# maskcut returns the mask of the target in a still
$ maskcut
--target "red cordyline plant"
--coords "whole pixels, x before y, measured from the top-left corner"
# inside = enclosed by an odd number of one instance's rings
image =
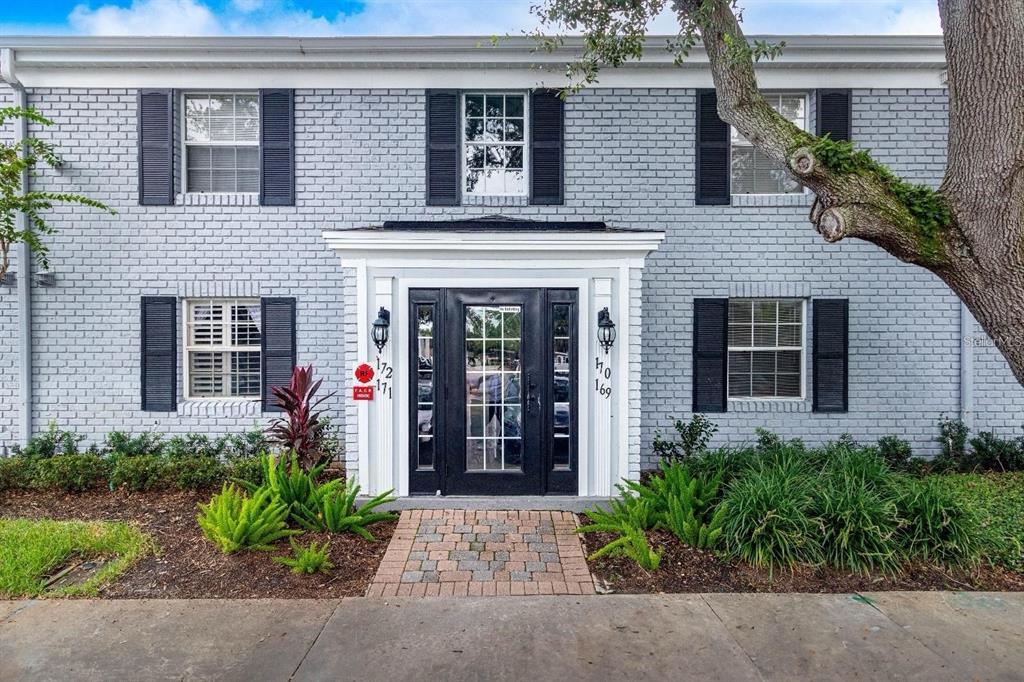
[[[319,398],[313,398],[323,380],[313,381],[313,365],[306,367],[294,367],[289,385],[272,388],[277,404],[286,412],[286,416],[275,419],[268,429],[268,434],[283,447],[294,452],[300,465],[307,471],[318,464],[322,456],[322,441],[325,424],[321,419],[323,412],[315,409],[335,394],[332,393]]]

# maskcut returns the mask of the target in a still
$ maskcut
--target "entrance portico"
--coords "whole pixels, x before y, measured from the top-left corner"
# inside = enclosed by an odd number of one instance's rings
[[[396,494],[545,494],[609,495],[620,478],[638,478],[640,470],[639,405],[641,277],[645,258],[665,238],[662,232],[612,229],[599,222],[534,222],[498,218],[481,220],[392,222],[376,228],[328,232],[323,235],[346,269],[346,302],[352,302],[344,357],[352,369],[364,362],[375,368],[373,400],[350,400],[346,409],[347,465],[367,494],[394,489]],[[606,309],[615,326],[616,340],[607,350],[598,341],[598,312]],[[387,341],[378,351],[370,330],[382,307],[391,315]]]

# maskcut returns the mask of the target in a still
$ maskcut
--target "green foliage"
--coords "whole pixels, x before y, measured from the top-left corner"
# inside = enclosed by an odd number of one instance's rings
[[[1024,470],[1024,439],[1020,438],[1012,440],[1001,438],[990,432],[981,432],[970,440],[972,452],[969,461],[965,462],[962,470],[1009,471],[1019,471]]]
[[[701,549],[712,548],[721,535],[721,525],[728,505],[719,505],[717,510],[712,513],[712,508],[717,498],[721,480],[719,475],[709,478],[692,475],[686,466],[678,462],[669,463],[663,460],[659,466],[661,474],[652,476],[645,482],[627,482],[620,489],[626,497],[635,496],[638,502],[632,503],[639,509],[650,510],[643,522],[648,522],[652,519],[655,526],[669,529],[685,544]]]
[[[207,538],[214,542],[224,553],[229,554],[243,549],[272,550],[272,543],[299,532],[287,529],[288,506],[276,498],[270,488],[259,488],[250,497],[233,485],[224,482],[221,492],[214,495],[208,504],[198,504],[200,513],[197,517],[198,522]]]
[[[48,592],[47,596],[95,596],[99,587],[124,571],[138,558],[151,551],[152,545],[148,537],[127,523],[11,519],[0,519],[0,599],[35,597],[43,594],[48,576],[74,558],[88,559],[102,557],[108,562],[84,582]]]
[[[33,479],[32,486],[44,489],[56,489],[66,492],[81,492],[95,488],[105,483],[109,470],[109,463],[100,456],[90,453],[83,454],[63,454],[35,461],[32,466]]]
[[[244,481],[258,487],[264,485],[265,481],[264,476],[264,457],[268,454],[264,452],[253,456],[237,457],[228,460],[225,470],[225,479],[237,481]]]
[[[273,561],[291,568],[293,573],[300,574],[312,574],[320,572],[325,573],[334,568],[334,564],[329,560],[328,555],[329,546],[327,542],[318,547],[317,542],[311,542],[309,546],[305,546],[298,543],[293,538],[289,538],[292,553],[292,557],[284,556],[273,557]]]
[[[111,489],[125,488],[132,491],[144,491],[166,487],[167,479],[167,470],[166,461],[160,457],[155,455],[118,456],[113,461],[109,477],[109,484]]]
[[[149,432],[144,432],[136,436],[120,431],[113,431],[106,436],[105,443],[106,449],[110,456],[118,458],[143,456],[158,457],[163,454],[163,439],[161,435]]]
[[[664,526],[685,544],[698,549],[711,549],[715,547],[721,537],[723,530],[723,525],[728,509],[728,503],[720,503],[708,520],[691,501],[680,498],[669,498],[668,503],[668,508],[662,517]]]
[[[168,484],[183,490],[204,490],[224,481],[227,477],[228,467],[217,458],[206,456],[193,456],[166,460],[165,473]]]
[[[827,134],[812,141],[810,148],[815,157],[828,169],[841,174],[854,174],[874,177],[886,187],[914,219],[912,228],[917,236],[924,256],[932,260],[941,260],[943,252],[942,235],[952,221],[948,205],[940,193],[930,187],[909,183],[900,179],[889,169],[872,158],[866,151],[855,149],[851,141],[834,141]]]
[[[0,492],[10,489],[18,489],[30,487],[34,471],[32,462],[29,458],[14,456],[16,457],[0,457]]]
[[[55,421],[50,421],[45,432],[31,438],[24,448],[16,445],[13,449],[13,455],[38,459],[50,458],[59,455],[68,455],[79,454],[79,445],[85,438],[73,432],[59,429]]]
[[[46,166],[57,169],[63,165],[52,144],[36,138],[28,138],[20,142],[0,142],[0,279],[6,272],[9,265],[9,248],[16,243],[25,243],[34,254],[37,261],[44,270],[48,268],[47,256],[48,250],[42,240],[42,236],[54,233],[54,228],[45,221],[44,214],[56,203],[70,203],[102,210],[113,214],[117,213],[100,202],[77,194],[39,191],[23,191],[22,178],[24,173],[35,174],[37,167]],[[53,123],[32,109],[8,107],[0,109],[0,125],[17,118],[24,118],[40,126],[49,126]],[[27,217],[27,226],[23,227],[16,217],[20,213]]]
[[[982,528],[975,510],[970,507],[959,504],[956,496],[935,477],[920,479],[903,478],[897,490],[896,501],[901,522],[901,542],[908,556],[947,565],[969,565],[977,562],[983,545]]]
[[[894,470],[906,470],[910,465],[910,460],[912,456],[912,448],[908,442],[894,435],[889,435],[879,439],[877,446],[878,455]]]
[[[937,440],[941,447],[941,458],[956,461],[962,460],[965,455],[969,429],[960,418],[948,418],[944,416],[939,421],[940,434]]]
[[[689,421],[675,420],[674,425],[677,437],[668,440],[663,437],[660,431],[656,432],[653,445],[654,452],[660,459],[677,460],[688,460],[707,451],[707,444],[717,431],[717,426],[702,414],[694,414]]]
[[[1007,474],[957,474],[931,477],[935,485],[946,489],[956,500],[959,506],[970,511],[980,522],[984,557],[992,563],[1015,571],[1024,572],[1024,472]]]
[[[307,471],[300,466],[297,455],[293,452],[289,461],[285,456],[277,457],[271,454],[264,454],[261,459],[261,472],[264,483],[258,485],[251,481],[237,481],[251,493],[263,485],[271,490],[275,498],[285,504],[291,512],[299,508],[314,509],[317,504],[317,498],[325,496],[333,489],[341,485],[341,481],[332,481],[321,486],[316,483],[327,464],[322,464]]]
[[[588,557],[592,560],[597,559],[603,556],[624,556],[632,560],[647,571],[655,571],[659,566],[664,550],[660,549],[656,551],[650,548],[645,532],[641,528],[631,527],[622,527],[621,536],[597,550]]]
[[[623,486],[619,486],[620,497],[613,499],[609,502],[609,508],[595,507],[586,511],[591,523],[577,529],[578,533],[597,532],[623,533],[627,530],[633,528],[644,530],[654,529],[659,520],[659,514],[650,499],[645,499],[626,493]]]
[[[390,490],[376,496],[357,508],[354,503],[361,487],[353,481],[343,487],[339,487],[341,480],[336,480],[318,487],[307,504],[297,504],[293,510],[293,519],[300,525],[308,530],[319,531],[328,531],[334,533],[353,532],[370,541],[376,540],[367,527],[380,521],[397,519],[397,515],[391,512],[373,512],[376,507],[394,500]]]

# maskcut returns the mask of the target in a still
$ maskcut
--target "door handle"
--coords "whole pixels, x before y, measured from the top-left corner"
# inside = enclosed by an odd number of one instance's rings
[[[527,372],[527,391],[526,395],[527,407],[527,413],[533,413],[535,404],[539,412],[540,402],[536,392],[536,385],[534,382],[532,372]]]

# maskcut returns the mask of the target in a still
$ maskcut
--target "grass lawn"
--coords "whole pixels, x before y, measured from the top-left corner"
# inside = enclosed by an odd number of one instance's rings
[[[108,559],[108,563],[83,583],[47,592],[46,596],[94,596],[99,586],[121,573],[135,560],[149,551],[151,547],[150,538],[126,523],[98,521],[93,522],[16,519],[0,519],[0,598],[34,597],[43,594],[47,575],[57,570],[73,559]]]
[[[987,552],[987,558],[994,563],[1016,571],[1024,572],[1024,472],[997,474],[957,474],[937,476],[965,505],[974,509],[979,516],[985,529]]]

